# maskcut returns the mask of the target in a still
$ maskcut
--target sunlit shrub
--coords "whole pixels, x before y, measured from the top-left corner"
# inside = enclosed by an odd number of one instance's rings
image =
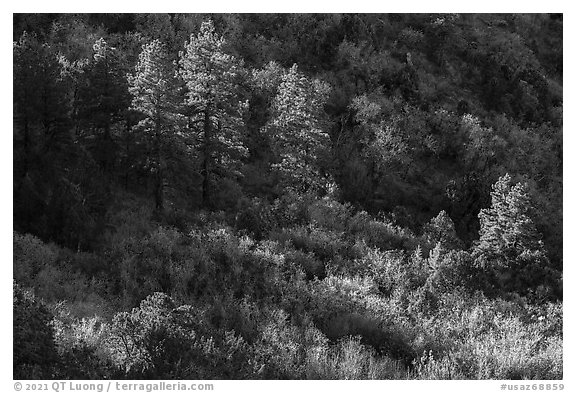
[[[333,340],[348,336],[361,336],[363,343],[369,345],[393,358],[409,364],[416,354],[410,346],[410,331],[397,319],[399,315],[393,308],[387,306],[386,301],[382,301],[376,284],[371,278],[363,277],[338,277],[330,276],[324,280],[312,286],[310,314],[318,327],[327,337]]]
[[[83,318],[78,319],[71,315],[67,306],[57,308],[55,318],[52,323],[55,341],[60,358],[58,373],[60,378],[85,379],[98,379],[113,378],[121,376],[120,369],[111,362],[111,354],[106,344],[110,331],[109,325],[98,317]]]
[[[350,220],[348,229],[351,235],[362,239],[371,247],[376,247],[382,250],[402,249],[409,250],[415,249],[418,243],[416,237],[408,229],[399,227],[395,225],[387,220],[377,220],[370,217],[367,213],[362,211],[353,216]]]
[[[437,318],[425,320],[422,326],[429,332],[433,341],[422,347],[421,355],[415,363],[415,371],[418,378],[429,379],[559,379],[562,375],[562,344],[561,329],[557,329],[560,311],[552,305],[543,309],[502,300],[491,300],[478,293],[472,297],[461,292],[457,297],[449,298],[444,295],[440,300],[441,305]],[[550,311],[550,318],[544,316]]]
[[[345,256],[349,253],[347,244],[340,234],[327,230],[313,226],[300,226],[292,228],[284,229],[279,232],[272,234],[271,239],[284,243],[288,243],[300,250],[307,252],[312,252],[315,256],[324,261],[333,260],[337,258]]]
[[[130,313],[125,312],[117,314],[113,321],[109,345],[114,351],[114,360],[123,368],[127,376],[132,378],[199,379],[249,378],[257,374],[258,368],[255,363],[251,361],[250,350],[241,337],[236,336],[234,332],[225,332],[212,328],[203,311],[190,306],[177,306],[170,297],[161,293],[155,293],[143,301],[138,308],[134,308]]]
[[[362,262],[366,268],[368,273],[374,280],[382,295],[389,296],[396,290],[407,291],[412,291],[424,284],[428,274],[427,268],[424,264],[412,263],[412,259],[407,256],[403,251],[381,251],[377,249],[369,249],[363,258]]]
[[[368,379],[375,379],[379,380],[388,379],[404,379],[406,374],[404,368],[401,363],[393,360],[386,356],[378,356],[373,349],[362,344],[360,337],[349,337],[338,341],[336,345],[332,346],[318,355],[308,357],[308,378],[317,379],[337,379],[341,380]]]
[[[309,323],[299,326],[294,325],[289,321],[289,317],[283,310],[276,310],[271,315],[268,322],[263,326],[262,332],[254,347],[256,360],[260,363],[265,365],[263,376],[269,379],[300,379],[305,377],[307,368],[306,355],[310,353],[321,351],[327,344],[327,338]]]

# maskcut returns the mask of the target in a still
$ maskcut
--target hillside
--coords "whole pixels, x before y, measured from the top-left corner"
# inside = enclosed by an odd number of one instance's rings
[[[14,379],[562,379],[562,14],[516,14],[14,14]]]

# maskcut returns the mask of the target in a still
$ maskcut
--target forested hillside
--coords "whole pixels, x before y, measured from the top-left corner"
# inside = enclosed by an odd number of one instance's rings
[[[562,105],[562,14],[15,14],[13,30],[14,128],[14,378],[155,379],[562,379]]]

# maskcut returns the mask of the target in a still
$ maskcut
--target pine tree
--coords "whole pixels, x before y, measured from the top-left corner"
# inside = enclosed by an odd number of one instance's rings
[[[15,223],[20,230],[46,234],[46,223],[42,218],[46,213],[46,205],[54,201],[58,188],[55,184],[70,178],[69,162],[74,155],[70,131],[70,101],[66,91],[67,85],[62,73],[62,67],[56,54],[49,45],[40,43],[34,35],[24,33],[13,46],[14,88],[14,206]]]
[[[510,176],[506,174],[500,178],[493,186],[491,194],[492,203],[490,208],[481,210],[479,214],[480,226],[480,238],[475,248],[476,255],[481,255],[489,261],[500,261],[495,264],[501,267],[508,267],[510,262],[526,251],[530,252],[543,251],[543,246],[538,232],[531,218],[532,207],[526,184],[518,183],[513,185]]]
[[[93,57],[90,63],[86,66],[84,84],[79,87],[76,112],[81,124],[81,134],[93,142],[92,150],[95,158],[100,164],[105,173],[111,173],[115,158],[115,152],[117,147],[114,141],[113,134],[114,126],[123,119],[125,113],[130,104],[130,95],[128,91],[125,68],[120,60],[118,50],[108,44],[102,37],[93,44]]]
[[[62,145],[70,142],[69,127],[69,101],[66,90],[66,82],[62,75],[62,67],[56,54],[48,44],[41,44],[35,36],[24,33],[18,42],[14,43],[14,111],[15,141],[18,147],[22,147],[22,155],[23,176],[28,172],[34,152],[45,154],[54,152],[62,149]]]
[[[217,34],[211,21],[202,22],[200,32],[195,36],[191,35],[190,40],[186,45],[185,52],[181,53],[180,60],[181,74],[187,86],[187,98],[189,131],[193,136],[196,150],[200,152],[203,204],[208,207],[212,206],[213,186],[216,180],[240,175],[238,169],[242,158],[247,155],[247,150],[242,140],[242,133],[244,126],[243,114],[246,108],[246,103],[240,100],[240,82],[243,72],[242,63],[233,56],[225,53],[225,40]]]
[[[128,76],[129,90],[133,97],[131,108],[141,113],[144,117],[136,127],[146,136],[149,146],[147,150],[150,171],[154,174],[154,192],[156,209],[160,211],[164,209],[164,188],[169,164],[170,152],[183,142],[181,133],[182,117],[179,113],[181,104],[180,93],[182,89],[174,62],[170,60],[165,45],[155,40],[148,44],[143,45],[134,74]]]
[[[426,240],[432,244],[440,243],[445,247],[452,249],[457,249],[462,247],[462,243],[458,237],[456,232],[454,223],[445,211],[443,209],[438,215],[430,220],[431,221],[424,226],[424,236]]]
[[[322,122],[323,106],[327,99],[329,91],[329,85],[318,80],[310,80],[299,72],[296,64],[282,78],[278,91],[272,103],[272,116],[265,128],[266,133],[270,136],[273,150],[280,161],[274,165],[284,186],[298,191],[317,190],[323,187],[327,182],[321,171],[322,161],[328,150],[330,145],[329,135],[324,131]]]

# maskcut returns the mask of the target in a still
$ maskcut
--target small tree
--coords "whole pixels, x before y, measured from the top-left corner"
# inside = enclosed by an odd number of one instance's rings
[[[480,238],[476,246],[476,252],[485,255],[488,259],[503,258],[510,259],[515,258],[524,251],[542,251],[543,247],[539,234],[531,218],[532,207],[526,184],[512,184],[510,175],[506,174],[495,183],[491,193],[492,203],[490,208],[481,210],[479,214],[480,226]]]
[[[542,285],[552,288],[557,287],[560,273],[551,268],[539,234],[531,218],[532,208],[526,185],[521,183],[513,184],[510,177],[507,173],[495,183],[491,192],[492,204],[490,208],[481,210],[479,214],[480,226],[480,238],[475,246],[473,254],[479,264],[485,271],[495,275],[498,286],[502,289],[525,293],[525,292]]]
[[[462,247],[462,243],[458,237],[456,232],[454,223],[445,211],[441,211],[438,215],[430,220],[431,221],[424,226],[424,236],[426,240],[432,244],[440,243],[445,247],[452,249],[457,249]]]

